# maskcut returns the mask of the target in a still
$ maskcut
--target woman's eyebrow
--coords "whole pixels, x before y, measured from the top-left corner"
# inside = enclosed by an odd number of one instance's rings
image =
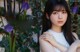
[[[67,11],[64,9],[62,10],[53,10],[56,11]]]

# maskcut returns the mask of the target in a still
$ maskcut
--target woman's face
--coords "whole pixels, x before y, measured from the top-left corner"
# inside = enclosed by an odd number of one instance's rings
[[[64,25],[67,19],[68,14],[67,13],[64,7],[59,8],[61,7],[57,7],[52,13],[50,16],[50,21],[51,19],[52,25],[53,25],[61,27]]]

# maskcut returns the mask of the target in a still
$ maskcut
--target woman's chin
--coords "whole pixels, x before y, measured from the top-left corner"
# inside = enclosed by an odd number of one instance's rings
[[[59,24],[57,26],[61,27],[65,24]]]

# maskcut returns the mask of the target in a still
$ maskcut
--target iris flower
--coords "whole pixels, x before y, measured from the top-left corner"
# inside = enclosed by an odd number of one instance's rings
[[[30,8],[29,4],[27,2],[23,2],[21,8],[21,9],[26,10]]]
[[[13,31],[13,28],[10,24],[6,24],[8,25],[4,26],[4,30],[7,32],[9,32]]]
[[[78,12],[78,8],[79,7],[75,6],[72,8],[72,13],[75,14]]]

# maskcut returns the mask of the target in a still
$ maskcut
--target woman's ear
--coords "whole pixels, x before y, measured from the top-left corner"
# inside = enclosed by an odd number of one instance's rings
[[[46,14],[46,18],[49,19],[49,17],[47,13]]]

